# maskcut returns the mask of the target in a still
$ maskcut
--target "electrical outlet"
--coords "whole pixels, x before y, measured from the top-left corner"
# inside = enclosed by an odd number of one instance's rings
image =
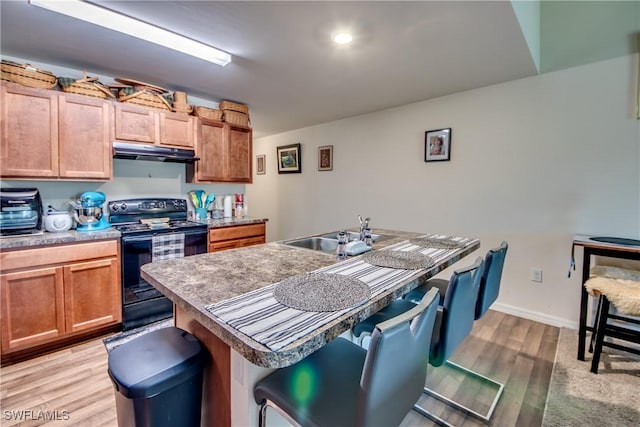
[[[542,278],[543,276],[543,270],[540,268],[532,268],[531,271],[531,281],[540,283],[544,280]]]

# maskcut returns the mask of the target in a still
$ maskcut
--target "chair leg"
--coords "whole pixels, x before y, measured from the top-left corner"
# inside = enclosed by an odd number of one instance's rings
[[[590,341],[589,350],[590,353],[593,353],[593,349],[595,341],[595,338],[597,334],[597,328],[599,321],[601,305],[602,305],[602,297],[598,295],[598,302],[596,310],[596,313],[593,325],[594,330],[592,332]]]
[[[607,321],[610,304],[605,295],[601,295],[601,303],[599,317],[599,321],[595,331],[596,335],[595,348],[593,354],[591,369],[591,372],[597,374],[604,340],[606,330],[607,326]]]
[[[283,417],[289,423],[294,426],[300,427],[300,424],[273,402],[267,399],[266,399],[260,404],[259,413],[259,418],[258,423],[259,427],[266,427],[266,420],[267,416],[266,415],[267,407],[271,407]]]
[[[467,407],[430,389],[425,387],[423,392],[441,401],[483,421],[488,424],[493,414],[504,389],[504,384],[498,382],[494,380],[453,362],[447,361],[446,364],[454,368],[462,371],[470,375],[497,386],[497,392],[487,413],[486,414],[482,414]]]
[[[433,414],[417,404],[416,403],[413,407],[413,411],[414,410],[423,416],[429,419],[435,423],[440,426],[449,427],[454,427],[453,425]]]

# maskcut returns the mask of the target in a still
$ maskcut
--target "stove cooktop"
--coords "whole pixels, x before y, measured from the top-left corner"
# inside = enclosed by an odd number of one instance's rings
[[[177,220],[173,221],[145,224],[137,222],[133,223],[113,224],[114,227],[119,231],[124,234],[166,231],[176,231],[194,229],[206,229],[208,225],[200,223],[184,220]]]

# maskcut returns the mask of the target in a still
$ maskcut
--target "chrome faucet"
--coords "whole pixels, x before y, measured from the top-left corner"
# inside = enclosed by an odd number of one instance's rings
[[[365,229],[369,229],[369,224],[370,218],[368,217],[363,220],[363,218],[359,214],[358,217],[360,224],[360,233],[359,240],[364,242],[365,238]]]

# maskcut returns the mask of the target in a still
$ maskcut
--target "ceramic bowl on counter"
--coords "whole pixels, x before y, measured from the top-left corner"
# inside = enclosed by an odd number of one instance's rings
[[[71,228],[73,224],[73,220],[71,216],[68,212],[58,211],[60,212],[50,212],[43,214],[43,223],[44,227],[47,232],[62,232],[67,231]]]

